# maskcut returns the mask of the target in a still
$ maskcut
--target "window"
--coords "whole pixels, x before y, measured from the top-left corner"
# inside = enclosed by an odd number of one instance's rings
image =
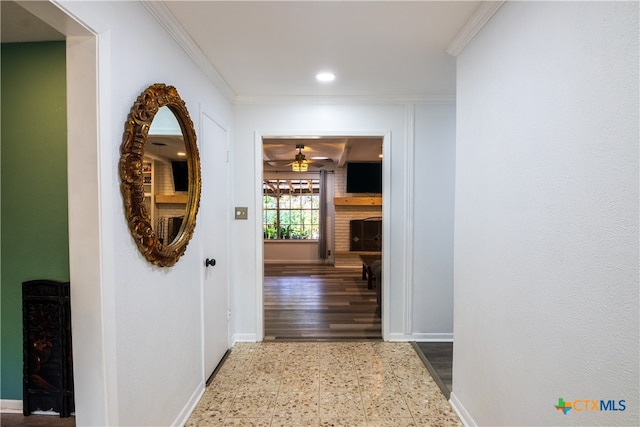
[[[263,230],[265,239],[319,239],[319,207],[320,199],[318,179],[264,179],[263,184]]]

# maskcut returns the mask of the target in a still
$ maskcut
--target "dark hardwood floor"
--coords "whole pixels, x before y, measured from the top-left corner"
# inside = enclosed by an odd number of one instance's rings
[[[31,415],[26,417],[19,413],[2,413],[0,416],[0,426],[5,427],[75,427],[75,417],[71,416],[72,417],[61,418],[56,415]]]
[[[414,342],[413,345],[437,384],[447,399],[449,399],[452,387],[452,372],[453,350],[453,343],[449,342]]]
[[[264,275],[264,312],[265,340],[335,340],[358,339],[381,339],[381,324],[375,289],[367,289],[367,281],[362,279],[362,268],[339,268],[323,265],[294,265],[266,264]]]

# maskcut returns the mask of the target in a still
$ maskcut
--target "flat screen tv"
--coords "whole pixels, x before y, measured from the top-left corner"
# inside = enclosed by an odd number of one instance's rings
[[[188,191],[188,161],[172,161],[173,178],[174,182],[174,187],[175,191]]]
[[[382,162],[349,162],[347,165],[347,174],[346,193],[382,193]]]

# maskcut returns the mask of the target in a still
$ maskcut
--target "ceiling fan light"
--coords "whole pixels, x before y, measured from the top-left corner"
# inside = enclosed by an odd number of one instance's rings
[[[292,171],[297,172],[306,172],[308,169],[308,162],[306,159],[304,154],[302,154],[302,149],[304,149],[304,145],[296,145],[296,149],[298,149],[298,152],[295,157],[295,161],[292,164]]]
[[[308,170],[308,163],[305,159],[301,161],[297,161],[293,163],[292,164],[292,171],[295,172],[307,172]]]

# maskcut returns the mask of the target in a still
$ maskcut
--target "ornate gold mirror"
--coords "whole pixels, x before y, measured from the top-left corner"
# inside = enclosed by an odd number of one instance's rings
[[[194,232],[199,205],[201,185],[199,155],[194,127],[185,104],[174,87],[163,84],[154,84],[141,93],[133,105],[127,119],[121,148],[120,169],[121,186],[126,216],[132,236],[142,254],[155,265],[166,267],[174,265],[183,254]]]

